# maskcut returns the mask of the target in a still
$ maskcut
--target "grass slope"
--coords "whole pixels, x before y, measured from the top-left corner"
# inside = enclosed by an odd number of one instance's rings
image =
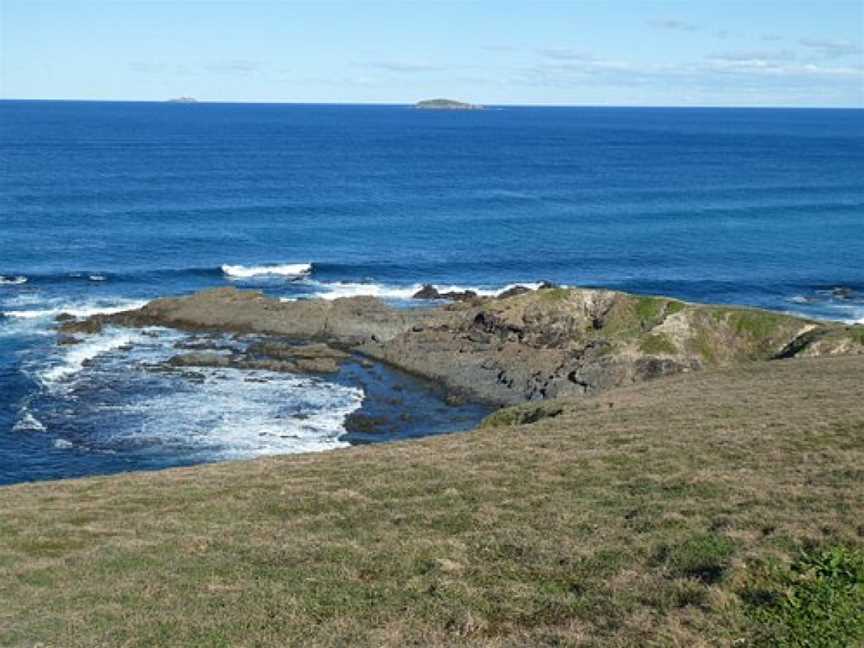
[[[862,601],[860,553],[864,540],[864,356],[779,361],[678,376],[575,401],[560,401],[532,417],[503,416],[478,431],[409,442],[150,473],[0,488],[0,646],[86,646],[487,645],[686,646],[772,644],[778,636],[789,646],[855,644]],[[806,645],[810,617],[822,633]],[[506,424],[540,418],[530,426]]]

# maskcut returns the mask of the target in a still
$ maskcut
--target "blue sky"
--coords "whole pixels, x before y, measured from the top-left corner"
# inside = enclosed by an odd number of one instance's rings
[[[692,0],[687,2],[586,1],[546,2],[542,0],[354,2],[153,1],[139,0],[40,2],[36,0],[0,0],[0,98],[158,100],[184,95],[212,101],[407,103],[437,95],[488,104],[788,106],[864,106],[864,3],[857,1]]]

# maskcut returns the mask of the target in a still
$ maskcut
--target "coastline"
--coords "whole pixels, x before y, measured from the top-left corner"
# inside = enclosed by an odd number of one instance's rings
[[[864,503],[857,479],[863,458],[860,378],[864,356],[835,356],[749,364],[666,377],[588,397],[553,400],[562,412],[529,424],[516,418],[467,433],[315,453],[0,488],[0,576],[7,606],[0,615],[0,643],[78,646],[136,643],[192,643],[204,636],[232,646],[251,642],[266,645],[288,642],[334,645],[551,644],[578,633],[603,643],[631,645],[672,637],[681,644],[695,644],[708,635],[726,644],[767,630],[752,617],[759,611],[751,592],[783,590],[766,567],[789,564],[806,551],[852,552],[861,547],[860,524]]]
[[[346,353],[357,353],[439,384],[452,400],[474,400],[502,406],[559,397],[582,397],[664,376],[759,361],[844,354],[864,354],[864,326],[811,320],[765,310],[689,303],[667,297],[649,297],[613,291],[546,286],[535,289],[524,288],[494,297],[461,294],[456,301],[422,309],[398,309],[375,297],[352,297],[329,300],[314,299],[283,302],[256,292],[224,287],[183,297],[157,299],[138,309],[60,322],[58,330],[62,340],[98,332],[105,326],[142,327],[159,326],[195,332],[267,336],[282,341],[282,346],[269,351],[261,346],[235,358],[195,357],[177,360],[189,366],[214,365],[256,368],[269,367],[289,371],[332,372]],[[318,345],[310,358],[308,349],[310,344]]]
[[[38,361],[24,367],[42,389],[17,405],[4,484],[246,459],[276,454],[300,453],[468,430],[490,421],[530,422],[554,415],[556,398],[586,399],[664,377],[794,358],[861,352],[862,328],[755,309],[703,304],[610,291],[535,284],[488,291],[422,287],[410,304],[367,297],[282,300],[253,291],[226,288],[103,308],[54,309],[33,322],[43,336]],[[523,403],[526,409],[493,416],[494,409]]]

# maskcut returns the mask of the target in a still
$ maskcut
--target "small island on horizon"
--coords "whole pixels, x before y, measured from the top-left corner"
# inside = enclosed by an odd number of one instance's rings
[[[417,102],[414,107],[417,109],[428,110],[484,110],[485,106],[477,104],[473,104],[442,98],[435,98],[437,99],[424,100]]]
[[[167,100],[168,103],[198,103],[198,100],[193,97],[187,96],[180,96],[182,97],[172,98]]]

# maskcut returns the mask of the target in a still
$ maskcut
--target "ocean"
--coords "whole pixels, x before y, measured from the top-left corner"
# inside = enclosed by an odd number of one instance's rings
[[[230,370],[201,370],[193,380],[154,369],[192,339],[179,332],[111,329],[76,346],[57,346],[54,317],[62,313],[80,315],[128,308],[162,296],[227,285],[255,289],[286,299],[374,294],[402,307],[420,307],[410,297],[424,283],[495,293],[512,284],[546,282],[676,296],[686,300],[758,306],[825,319],[864,320],[864,110],[779,109],[542,108],[505,107],[465,112],[418,111],[406,106],[373,106],[0,101],[0,484],[318,450],[469,429],[489,410],[480,405],[447,405],[434,387],[383,367],[348,364],[337,376],[250,375]],[[394,423],[378,434],[345,431],[345,417],[359,409]]]

